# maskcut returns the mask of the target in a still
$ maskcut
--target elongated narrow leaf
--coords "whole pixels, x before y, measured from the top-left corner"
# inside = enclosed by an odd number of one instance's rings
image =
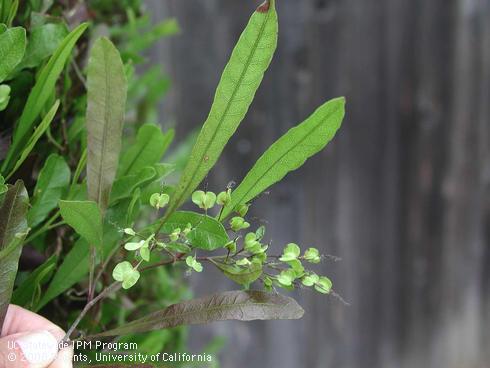
[[[162,132],[160,127],[152,124],[144,124],[138,131],[136,141],[122,156],[119,171],[119,175],[120,177],[132,174],[137,174],[142,168],[153,165],[159,162],[173,139],[175,131],[171,130],[166,133]]]
[[[276,47],[278,27],[275,6],[275,2],[271,0],[269,8],[260,7],[252,16],[247,26],[241,36],[221,77],[210,113],[200,132],[167,213],[167,217],[187,199],[217,161],[226,144],[238,127],[246,113],[262,80],[263,76],[271,61]]]
[[[15,173],[32,151],[34,147],[38,141],[47,129],[53,120],[61,102],[57,99],[52,107],[45,116],[39,125],[34,131],[27,142],[13,168],[8,176],[9,177],[14,173]]]
[[[108,205],[112,186],[115,177],[120,155],[124,115],[127,91],[127,84],[124,71],[124,67],[119,53],[113,44],[106,38],[99,38],[92,48],[88,66],[88,74],[87,83],[88,87],[87,96],[88,100],[86,120],[88,136],[87,180],[89,199],[96,201],[104,214]]]
[[[48,288],[42,297],[40,301],[36,306],[35,311],[39,310],[50,301],[65,291],[84,278],[89,272],[89,245],[85,239],[80,238],[73,246],[64,259],[62,264],[58,268]]]
[[[4,32],[0,34],[0,83],[5,80],[21,61],[24,55],[26,46],[26,32],[24,28],[20,27],[13,27],[15,28],[8,29]]]
[[[181,230],[185,229],[188,224],[192,225],[192,230],[186,235],[189,242],[193,247],[209,251],[224,247],[229,241],[228,235],[222,224],[211,217],[187,211],[179,211],[173,213],[166,221],[161,230],[164,233],[168,234],[172,233],[175,229],[180,228]],[[151,228],[153,232],[155,226],[154,224]]]
[[[143,318],[131,322],[124,326],[97,334],[90,337],[117,336],[154,330],[170,328],[182,325],[191,325],[208,323],[217,321],[232,320],[248,321],[255,320],[298,319],[303,316],[304,311],[294,299],[278,294],[255,291],[229,291],[172,305],[165,309],[153,313]]]
[[[14,19],[17,14],[19,6],[19,0],[14,0],[11,5],[10,8],[7,20],[7,24],[10,28],[11,27]]]
[[[68,59],[75,44],[87,27],[88,25],[85,23],[80,25],[67,35],[63,41],[49,60],[45,67],[42,69],[36,82],[30,93],[19,121],[14,132],[12,143],[6,159],[2,167],[2,172],[5,172],[10,167],[22,148],[29,139],[33,127],[40,113],[54,90],[56,82],[63,69],[65,64]]]
[[[1,329],[11,297],[15,279],[18,267],[18,263],[22,248],[22,244],[28,230],[26,216],[28,205],[28,195],[26,190],[22,181],[17,181],[14,186],[10,186],[8,190],[2,197],[2,201],[0,204],[0,298],[0,329]]]
[[[136,174],[127,175],[119,178],[115,181],[111,192],[110,199],[111,204],[121,199],[125,198],[130,197],[135,189],[148,183],[156,177],[157,173],[154,167],[145,167]]]
[[[24,307],[34,310],[40,296],[40,290],[43,284],[47,282],[55,269],[56,265],[57,255],[52,255],[51,257],[29,274],[29,275],[14,291],[12,295],[12,303]]]
[[[259,159],[240,184],[232,193],[232,200],[229,205],[225,207],[221,215],[221,219],[226,218],[236,207],[249,201],[275,183],[279,181],[289,172],[295,170],[304,164],[307,159],[323,149],[334,136],[340,126],[344,116],[345,98],[337,98],[326,103],[317,109],[309,118],[299,125],[291,129],[271,146]]]
[[[98,247],[102,247],[102,238],[103,234],[102,225],[102,217],[99,208],[95,202],[89,201],[60,201],[59,204],[61,214],[64,220],[81,236],[87,240],[90,244]]]
[[[58,202],[66,191],[70,182],[70,169],[64,158],[56,154],[52,154],[48,158],[38,177],[32,200],[32,206],[28,214],[28,222],[30,227],[34,227],[44,220],[47,216],[58,204]]]

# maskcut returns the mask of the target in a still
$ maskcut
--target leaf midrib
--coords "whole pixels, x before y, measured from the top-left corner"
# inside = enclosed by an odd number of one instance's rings
[[[193,310],[181,313],[177,315],[159,317],[159,322],[179,318],[198,313],[204,313],[214,311],[220,309],[224,309],[241,308],[249,306],[255,306],[275,308],[282,309],[288,306],[291,303],[289,302],[283,305],[279,305],[272,303],[262,303],[258,302],[256,303],[246,302],[241,303],[233,304],[228,304],[211,307],[206,308],[199,311]],[[150,323],[154,323],[154,320],[145,320],[147,321],[133,322],[135,325],[129,324],[124,328],[136,327]],[[94,336],[101,336],[105,333],[101,333]]]
[[[125,171],[120,173],[121,177],[129,174],[134,165],[137,161],[140,155],[146,150],[149,145],[150,147],[150,143],[148,143],[145,145],[143,144],[140,149],[137,149],[137,151],[127,168]],[[152,136],[151,136],[149,141],[147,142],[153,142],[154,137]],[[138,141],[138,139],[136,143],[140,143]]]
[[[110,112],[108,106],[110,103],[111,95],[109,83],[108,72],[107,51],[105,46],[102,46],[103,55],[104,59],[105,83],[105,92],[104,115],[104,119],[102,139],[102,151],[99,160],[97,188],[97,202],[102,209],[102,187],[103,167],[103,163],[106,151],[106,147],[108,127],[108,122],[110,118]]]
[[[266,25],[273,10],[270,10],[264,20],[262,24],[258,35],[255,41],[251,52],[248,57],[243,70],[237,83],[236,87],[233,91],[225,109],[219,120],[217,128],[214,131],[210,140],[206,145],[204,150],[199,160],[200,164],[204,158],[206,153],[211,145],[214,141],[219,130],[232,104],[237,92],[240,88],[245,75],[250,67],[251,61],[257,50],[258,45],[262,36]],[[197,165],[192,174],[190,179],[181,194],[175,202],[174,208],[178,206],[181,202],[182,198],[185,194],[194,180],[196,174],[200,167],[201,164]]]

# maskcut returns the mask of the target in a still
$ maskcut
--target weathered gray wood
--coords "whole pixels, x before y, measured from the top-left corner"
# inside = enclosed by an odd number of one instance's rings
[[[347,116],[340,134],[328,148],[272,190],[268,198],[256,202],[252,211],[268,221],[274,250],[291,241],[318,247],[325,253],[340,256],[343,262],[325,262],[319,269],[333,278],[336,290],[352,305],[348,308],[336,300],[304,291],[296,293],[307,312],[303,321],[259,323],[223,323],[192,329],[192,346],[197,350],[214,336],[227,335],[229,344],[221,356],[223,367],[374,367],[481,368],[490,365],[490,203],[489,199],[490,161],[490,2],[486,0],[377,0],[278,0],[280,23],[279,49],[249,114],[210,177],[209,185],[216,190],[231,180],[240,180],[266,146],[325,100],[338,95],[347,95]],[[177,121],[180,139],[204,122],[222,69],[235,42],[257,1],[221,0],[146,0],[156,20],[175,15],[184,33],[153,51],[152,57],[166,65],[173,81],[172,91],[165,103],[162,118]],[[219,273],[211,271],[193,281],[199,294],[232,287]]]

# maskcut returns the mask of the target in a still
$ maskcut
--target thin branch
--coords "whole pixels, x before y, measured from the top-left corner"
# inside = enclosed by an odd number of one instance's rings
[[[122,283],[118,281],[115,281],[98,295],[89,302],[86,305],[77,318],[68,330],[63,339],[62,342],[65,343],[69,341],[71,335],[76,328],[84,317],[94,305],[96,305],[99,301],[103,299],[111,293],[117,291],[121,287]]]

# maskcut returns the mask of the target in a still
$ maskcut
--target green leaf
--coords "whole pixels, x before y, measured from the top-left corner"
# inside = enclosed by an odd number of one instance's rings
[[[49,278],[55,269],[56,267],[57,255],[52,255],[51,257],[29,274],[29,275],[15,290],[12,295],[12,303],[22,306],[29,309],[34,309],[37,303],[37,299],[40,295],[40,288]]]
[[[61,23],[49,23],[35,28],[31,30],[25,54],[23,59],[17,67],[17,70],[25,68],[29,68],[36,67],[41,64],[44,60],[52,55],[59,46],[68,33],[65,25]]]
[[[38,311],[40,309],[50,301],[81,280],[84,276],[88,274],[89,266],[89,246],[86,240],[81,238],[76,242],[68,253],[59,267],[48,288],[37,305],[34,311]]]
[[[26,46],[26,32],[24,28],[20,27],[13,27],[0,34],[0,82],[4,81],[14,70],[16,66],[20,63],[24,55]]]
[[[122,156],[119,169],[119,176],[123,176],[131,174],[137,174],[142,168],[153,165],[159,162],[165,153],[173,139],[174,135],[174,130],[171,130],[165,133],[162,132],[160,127],[152,124],[144,124],[139,128],[136,141]]]
[[[244,268],[233,265],[230,265],[219,262],[213,262],[217,268],[221,270],[225,276],[237,283],[241,285],[247,286],[258,279],[262,273],[262,265],[258,263],[253,263],[249,266]]]
[[[154,179],[157,174],[156,170],[152,167],[145,167],[144,169],[138,172],[138,174],[132,174],[121,177],[116,180],[113,185],[110,196],[110,202],[111,204],[121,199],[131,197],[131,196],[135,189],[144,185],[147,184]]]
[[[341,124],[344,114],[345,98],[336,98],[326,103],[317,109],[306,121],[291,129],[271,146],[259,159],[240,184],[232,193],[232,201],[222,212],[220,219],[225,219],[237,207],[250,201],[269,187],[280,180],[288,173],[302,166],[307,159],[323,149],[334,136]]]
[[[127,85],[122,61],[116,47],[106,38],[99,38],[92,48],[88,65],[87,92],[87,112],[86,119],[88,138],[87,182],[89,198],[97,203],[104,214],[109,202],[111,189],[116,174],[121,146],[122,133],[127,90]]]
[[[19,0],[15,0],[13,1],[12,2],[9,11],[8,16],[6,20],[6,24],[10,27],[11,26],[16,15],[19,7]]]
[[[28,231],[26,216],[28,208],[28,195],[26,190],[22,181],[17,181],[14,186],[9,186],[8,190],[2,197],[0,205],[0,303],[0,330],[3,325],[8,306],[10,301],[18,267],[18,263],[22,248],[23,241]]]
[[[11,90],[10,86],[3,84],[1,85],[0,86],[0,111],[2,111],[6,109],[10,100],[10,94]]]
[[[226,144],[238,127],[246,113],[262,80],[263,76],[271,61],[276,47],[278,28],[275,1],[271,0],[269,9],[265,12],[257,11],[253,14],[247,26],[241,36],[221,77],[210,113],[198,137],[167,212],[167,217],[185,201],[204,178],[217,161]]]
[[[32,206],[28,213],[28,222],[30,227],[34,227],[44,220],[51,211],[55,208],[65,192],[70,182],[70,169],[63,157],[56,154],[51,154],[48,158],[38,177],[32,200]]]
[[[39,125],[34,131],[27,142],[14,166],[10,172],[6,177],[9,178],[16,172],[32,151],[38,141],[47,129],[53,120],[58,110],[60,104],[60,100],[56,100],[54,104],[45,116]]]
[[[161,230],[163,233],[170,234],[177,228],[184,229],[190,222],[192,229],[187,235],[187,239],[193,247],[209,251],[224,247],[228,243],[229,239],[228,235],[222,224],[208,216],[186,211],[180,211],[172,214],[165,223]],[[153,225],[152,228],[156,226],[157,225]]]
[[[299,319],[305,313],[294,299],[278,294],[259,291],[229,291],[172,305],[162,310],[154,312],[147,316],[129,323],[123,326],[91,336],[89,338],[126,335],[132,333],[140,333],[154,330],[172,328],[177,326],[209,323],[217,321],[234,320],[246,321],[280,319]]]
[[[90,244],[102,248],[102,238],[103,234],[101,213],[96,203],[91,201],[60,201],[59,203],[61,214],[66,223],[72,227],[78,234],[87,240]]]
[[[36,82],[30,93],[19,121],[14,132],[12,143],[7,157],[2,166],[2,172],[5,172],[11,166],[12,162],[17,156],[21,148],[29,138],[35,122],[54,90],[56,82],[63,69],[66,62],[70,55],[75,44],[88,25],[84,22],[67,35],[43,69],[42,69]]]
[[[0,196],[4,194],[8,190],[8,186],[5,184],[5,180],[3,176],[0,173]],[[1,196],[0,199],[2,198]]]

